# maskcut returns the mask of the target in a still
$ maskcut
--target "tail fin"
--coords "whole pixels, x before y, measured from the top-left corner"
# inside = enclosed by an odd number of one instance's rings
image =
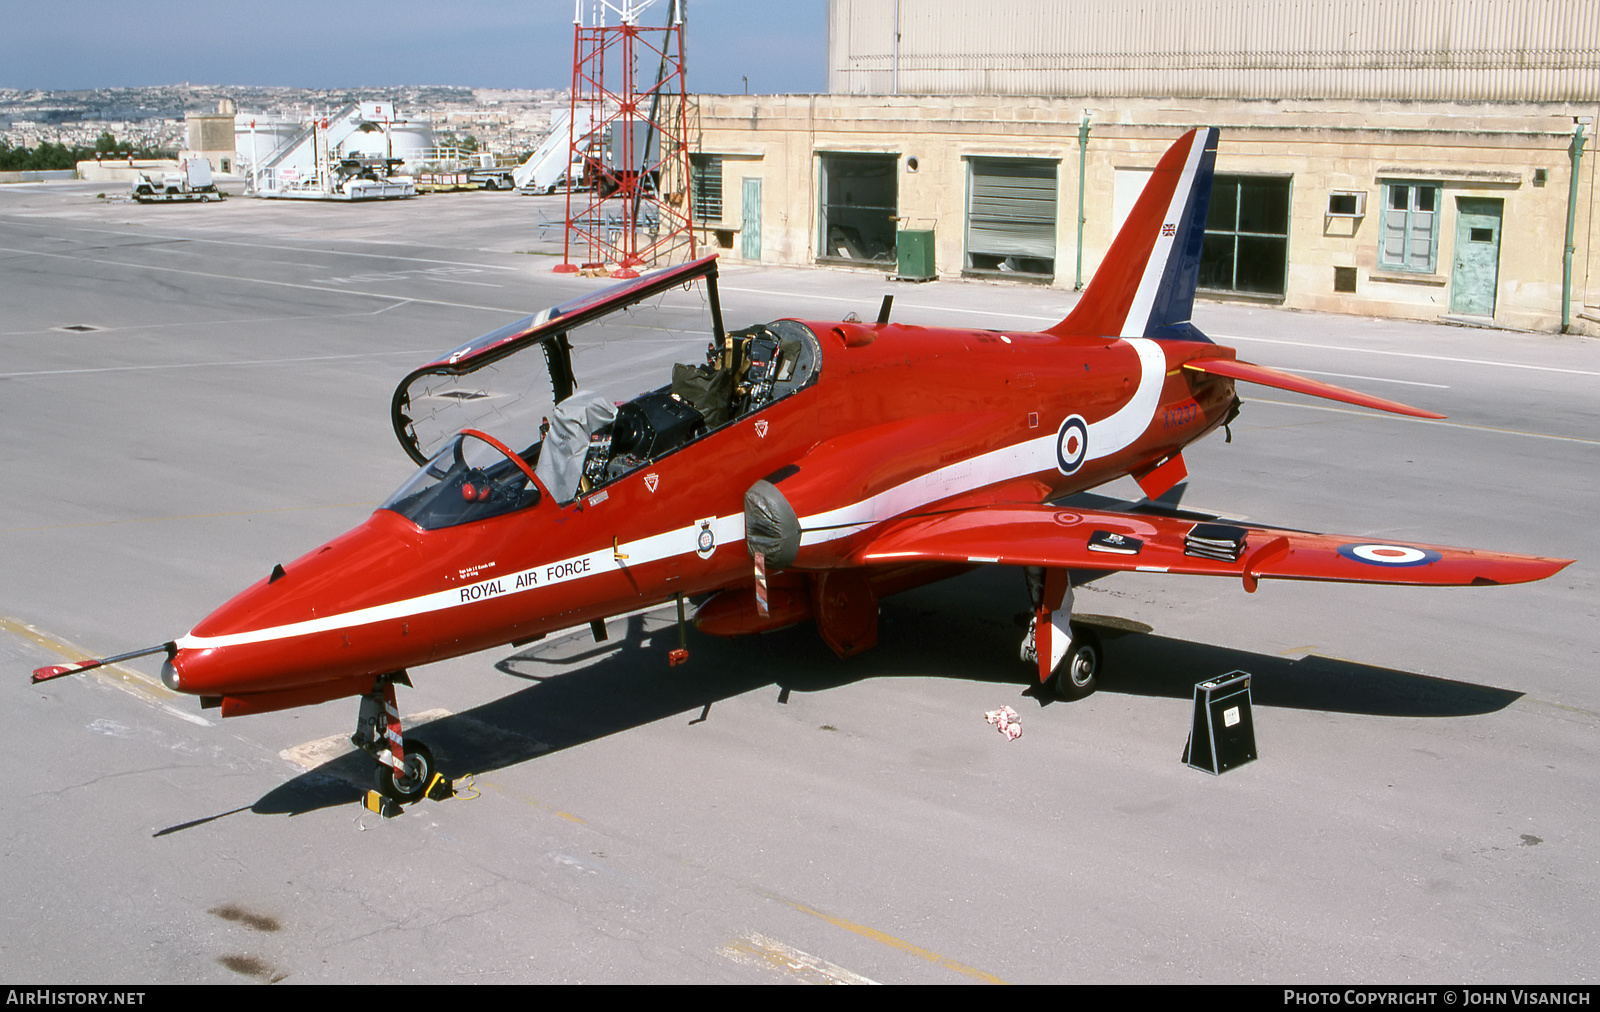
[[[1207,340],[1190,322],[1212,185],[1218,136],[1217,128],[1203,128],[1187,132],[1164,154],[1076,307],[1050,333]]]

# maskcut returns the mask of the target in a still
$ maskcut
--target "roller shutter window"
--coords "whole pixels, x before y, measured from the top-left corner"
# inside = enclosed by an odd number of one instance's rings
[[[1041,160],[970,159],[969,168],[967,231],[967,265],[968,271],[1010,273],[1049,277],[1055,274],[1057,220],[1058,162]]]
[[[721,156],[699,154],[691,156],[692,199],[694,220],[698,222],[720,223],[723,218],[723,187],[722,182],[723,160]]]

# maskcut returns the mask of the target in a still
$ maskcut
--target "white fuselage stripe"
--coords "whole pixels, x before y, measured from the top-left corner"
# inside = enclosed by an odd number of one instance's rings
[[[1086,459],[1098,459],[1108,456],[1129,446],[1147,431],[1155,416],[1164,386],[1167,362],[1165,353],[1157,342],[1146,338],[1133,337],[1124,339],[1138,354],[1140,370],[1138,386],[1130,400],[1109,417],[1088,425]]]
[[[207,649],[264,642],[343,629],[465,606],[497,597],[521,593],[683,555],[695,555],[700,525],[696,524],[618,545],[615,552],[610,548],[539,565],[425,595],[295,623],[220,636],[204,637],[189,634],[175,641],[180,649]],[[737,544],[744,540],[743,513],[711,519],[710,526],[718,547]]]
[[[1057,435],[1050,434],[981,454],[914,478],[860,502],[831,511],[801,518],[802,546],[821,543],[852,535],[870,526],[937,501],[1000,482],[1055,469]],[[1138,386],[1130,400],[1110,416],[1088,425],[1086,459],[1100,459],[1128,447],[1148,429],[1158,408],[1165,379],[1166,355],[1157,342],[1143,338],[1125,339],[1138,355],[1140,370]]]

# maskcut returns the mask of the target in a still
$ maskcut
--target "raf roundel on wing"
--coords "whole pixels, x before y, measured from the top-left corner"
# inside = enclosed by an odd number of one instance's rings
[[[1442,557],[1439,552],[1407,546],[1376,544],[1346,544],[1338,547],[1339,554],[1349,559],[1368,564],[1395,567],[1406,567],[1424,565],[1438,560]]]

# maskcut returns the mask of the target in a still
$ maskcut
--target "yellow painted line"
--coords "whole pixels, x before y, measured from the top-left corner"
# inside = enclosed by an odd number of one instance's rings
[[[581,817],[529,796],[489,780],[478,780],[478,785],[509,799],[521,802],[529,807],[546,812],[579,825],[587,825],[586,821]]]
[[[1521,695],[1518,699],[1513,700],[1511,705],[1527,704],[1537,704],[1551,707],[1560,710],[1592,718],[1600,718],[1600,712],[1566,704],[1551,701],[1525,695]]]
[[[825,913],[807,905],[761,890],[760,894],[834,926],[985,983],[1007,984],[1003,979],[880,931]],[[776,965],[781,962],[802,965],[817,973],[856,976],[845,970],[758,935],[752,935],[723,947],[723,954],[738,961]],[[588,825],[581,817],[489,780],[480,780],[479,785],[504,797],[581,825]],[[876,983],[863,977],[851,982],[860,983]]]
[[[171,691],[158,681],[136,670],[120,664],[111,664],[66,677],[71,678],[90,677],[143,699],[187,721],[205,726],[214,726],[212,721],[178,708],[173,702],[188,697]],[[0,631],[14,635],[70,660],[82,660],[96,657],[95,653],[24,623],[0,616]]]
[[[179,694],[172,692],[159,682],[137,671],[119,664],[113,664],[94,669],[83,674],[122,684],[139,694],[146,694],[151,698],[164,702],[179,699]],[[69,642],[52,636],[32,626],[7,618],[0,617],[0,629],[30,641],[61,656],[75,661],[94,658],[94,653]],[[109,679],[102,676],[101,671],[114,676]]]
[[[1291,407],[1393,421],[1397,420],[1436,426],[1533,438],[1593,445],[1600,445],[1600,439],[1537,432],[1436,419],[1424,419],[1373,410],[1334,407],[1326,405],[1284,401],[1261,397],[1248,396],[1240,398],[1247,403],[1259,403]],[[1280,426],[1256,426],[1256,428],[1271,428]]]
[[[1566,368],[1511,361],[1484,360],[1411,352],[1403,352],[1348,346],[1333,346],[1308,342],[1235,335],[1212,334],[1213,338],[1220,341],[1239,341],[1305,347],[1346,352],[1487,366],[1499,369],[1522,369],[1579,375],[1600,376],[1600,371]]]
[[[872,928],[849,921],[817,910],[804,904],[771,894],[766,894],[771,898],[783,903],[798,911],[822,920],[827,923],[859,935],[868,939],[920,958],[942,967],[973,978],[981,982],[1000,985],[1008,983],[997,976],[966,965],[937,953]]]
[[[308,771],[316,769],[340,758],[357,752],[348,735],[337,734],[301,743],[280,751],[279,757]],[[485,791],[490,791],[507,799],[578,825],[588,825],[583,818],[496,781],[468,772],[454,778],[458,786],[467,785],[475,798]],[[402,715],[402,725],[412,729],[449,717],[472,723],[476,722],[443,707]],[[548,744],[528,739],[536,746],[535,754],[549,752]]]
[[[1367,664],[1336,655],[1321,653],[1311,649],[1299,660],[1319,659],[1357,667],[1367,667]]]
[[[347,734],[337,734],[301,743],[280,751],[279,757],[308,771],[314,770],[347,754],[355,754],[357,750]],[[401,716],[403,724],[408,727],[454,715],[447,709],[439,708]]]
[[[588,825],[583,818],[502,783],[469,771],[454,778],[457,783],[470,783],[475,797],[484,792],[492,792],[507,799],[578,825]],[[357,752],[347,735],[334,735],[300,744],[280,752],[280,757],[311,771],[343,755]],[[468,724],[477,724],[475,720],[441,707],[401,716],[403,725],[413,730],[431,722],[451,717]],[[541,755],[551,750],[548,744],[527,738],[534,747],[533,755]],[[516,734],[499,728],[492,728],[497,732],[509,735]]]

